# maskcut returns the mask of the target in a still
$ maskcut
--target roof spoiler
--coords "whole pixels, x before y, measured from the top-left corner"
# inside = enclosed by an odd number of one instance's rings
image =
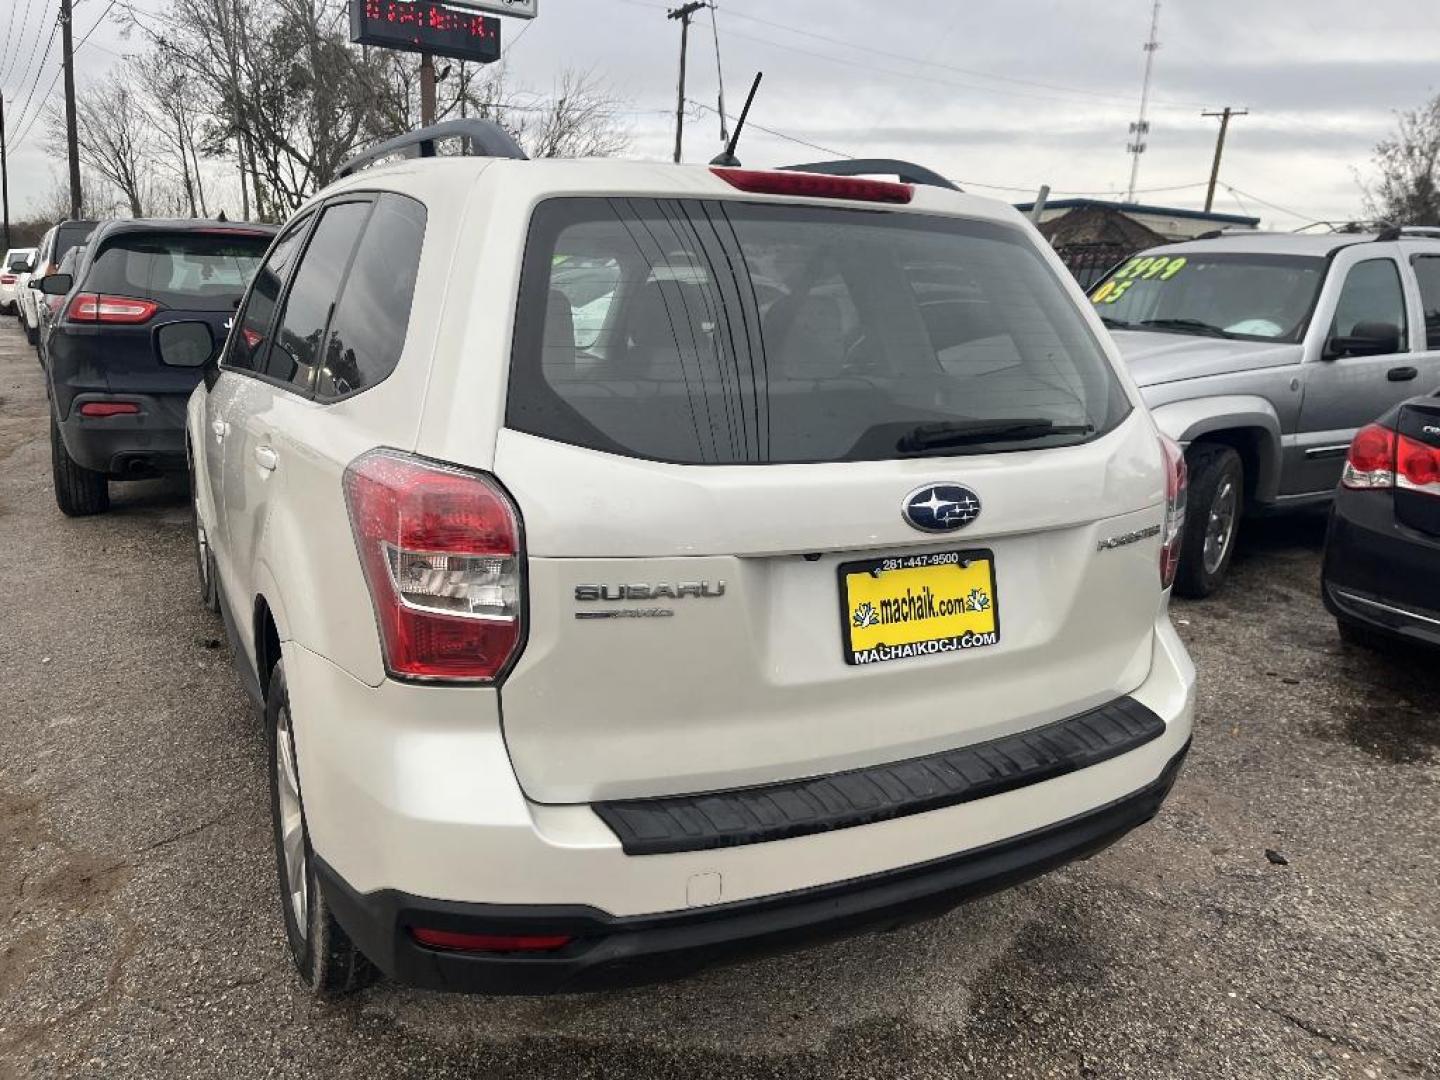
[[[493,121],[468,118],[447,121],[421,128],[384,141],[346,160],[337,170],[337,179],[349,176],[381,159],[397,155],[409,157],[436,157],[436,142],[445,139],[461,139],[465,155],[526,160],[527,156],[510,133]]]
[[[839,160],[779,166],[781,170],[807,172],[834,176],[895,175],[903,182],[962,191],[956,184],[927,167],[906,161],[893,159],[844,159]]]

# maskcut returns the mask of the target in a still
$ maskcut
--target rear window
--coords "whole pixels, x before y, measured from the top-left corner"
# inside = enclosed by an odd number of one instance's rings
[[[263,257],[272,237],[267,234],[243,235],[140,232],[119,235],[106,242],[86,276],[85,290],[151,299],[167,307],[203,311],[224,311],[234,307]]]
[[[84,222],[59,226],[56,233],[53,252],[51,257],[56,263],[73,248],[86,242],[95,228],[95,222]]]
[[[548,200],[535,210],[522,276],[507,412],[507,426],[543,437],[628,456],[690,464],[802,463],[1041,448],[1085,441],[1113,428],[1130,411],[1128,403],[1097,342],[1051,268],[1020,231],[1000,224],[902,213],[727,201],[577,198]]]

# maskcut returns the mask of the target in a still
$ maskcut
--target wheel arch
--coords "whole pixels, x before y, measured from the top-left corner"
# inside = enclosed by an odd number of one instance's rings
[[[1154,409],[1153,415],[1160,430],[1187,448],[1201,444],[1230,446],[1239,454],[1245,471],[1246,497],[1249,504],[1264,504],[1274,501],[1279,489],[1282,454],[1281,430],[1278,417],[1269,401],[1260,397],[1245,395],[1177,402]]]

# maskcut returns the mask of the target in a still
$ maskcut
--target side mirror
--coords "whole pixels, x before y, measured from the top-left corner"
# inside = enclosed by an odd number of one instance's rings
[[[1392,354],[1400,350],[1401,329],[1392,323],[1373,321],[1356,323],[1349,336],[1334,336],[1327,343],[1324,355],[1326,359],[1334,359],[1346,356],[1368,356]]]
[[[213,333],[207,323],[196,321],[182,321],[162,325],[155,332],[156,349],[162,363],[175,367],[198,368],[206,366],[215,352],[215,341]]]
[[[41,292],[46,295],[63,297],[68,294],[73,286],[73,276],[65,273],[53,273],[41,279],[38,284]]]

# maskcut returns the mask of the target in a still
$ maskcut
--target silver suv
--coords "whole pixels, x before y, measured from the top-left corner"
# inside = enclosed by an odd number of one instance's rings
[[[1185,446],[1190,471],[1189,508],[1176,591],[1197,598],[1212,594],[1226,575],[1241,515],[1290,509],[1331,499],[1354,432],[1400,401],[1440,386],[1440,230],[1392,229],[1378,234],[1221,234],[1142,252],[1119,266],[1091,292],[1091,299],[1118,345],[1161,431]]]

